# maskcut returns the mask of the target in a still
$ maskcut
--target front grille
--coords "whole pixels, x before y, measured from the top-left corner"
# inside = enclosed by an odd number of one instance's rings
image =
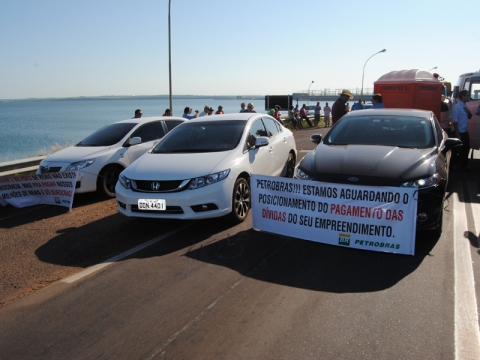
[[[150,210],[140,210],[138,209],[138,205],[131,205],[131,210],[132,212],[141,213],[161,214],[184,214],[183,209],[179,206],[168,206],[167,205],[166,210],[162,211]]]
[[[181,191],[185,188],[189,181],[189,180],[160,181],[141,180],[135,180],[132,189],[133,191],[155,193],[170,192]]]
[[[46,173],[50,173],[59,172],[61,169],[61,167],[48,167],[40,166],[40,171],[42,174]]]

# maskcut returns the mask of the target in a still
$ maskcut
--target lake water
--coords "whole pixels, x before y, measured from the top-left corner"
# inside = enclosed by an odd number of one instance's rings
[[[96,100],[88,99],[86,100],[26,100],[0,101],[0,162],[18,159],[51,153],[52,145],[64,146],[68,144],[73,145],[101,127],[116,121],[132,118],[136,109],[141,108],[144,117],[162,115],[165,109],[169,107],[169,99],[160,99]],[[184,108],[188,106],[196,110],[203,111],[203,107],[207,105],[217,110],[218,106],[222,104],[224,113],[234,113],[239,112],[241,102],[254,102],[256,112],[266,113],[264,100],[256,100],[240,99],[228,100],[198,99],[173,99],[174,116],[182,116]],[[322,108],[325,102],[321,102]]]

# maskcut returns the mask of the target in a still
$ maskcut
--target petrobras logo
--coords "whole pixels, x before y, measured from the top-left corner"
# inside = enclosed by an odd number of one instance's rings
[[[339,236],[338,240],[338,244],[342,246],[350,246],[350,234],[344,234],[340,233]]]

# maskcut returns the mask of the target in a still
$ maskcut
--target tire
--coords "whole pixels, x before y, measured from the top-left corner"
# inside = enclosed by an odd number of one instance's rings
[[[115,198],[115,186],[118,180],[120,174],[123,170],[123,168],[113,165],[111,165],[104,168],[100,173],[97,180],[97,191],[102,197],[107,198]]]
[[[233,190],[232,199],[232,211],[229,215],[231,221],[236,224],[243,222],[246,218],[250,209],[251,205],[251,194],[249,182],[247,179],[241,177],[236,180]]]
[[[289,153],[287,158],[286,165],[286,170],[285,177],[289,178],[293,178],[295,167],[296,163],[294,155],[291,153]]]

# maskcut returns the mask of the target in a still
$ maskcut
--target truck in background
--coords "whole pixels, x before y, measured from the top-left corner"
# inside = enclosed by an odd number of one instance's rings
[[[458,95],[461,90],[467,90],[469,93],[469,100],[466,105],[473,114],[472,118],[468,121],[468,129],[470,141],[470,147],[473,149],[480,150],[480,71],[476,72],[471,72],[460,75],[458,80],[453,89],[452,98],[453,105],[458,102]]]
[[[388,108],[408,108],[428,110],[433,112],[441,125],[448,133],[452,126],[451,121],[452,108],[458,100],[458,93],[462,90],[468,90],[470,94],[470,100],[467,105],[473,115],[469,122],[468,127],[471,149],[480,150],[480,72],[467,73],[460,76],[452,91],[451,98],[449,98],[451,84],[442,80],[437,74],[433,74],[425,70],[417,69],[411,69],[409,70],[392,71],[380,77],[374,84],[374,93],[381,93],[383,100],[383,104]]]

